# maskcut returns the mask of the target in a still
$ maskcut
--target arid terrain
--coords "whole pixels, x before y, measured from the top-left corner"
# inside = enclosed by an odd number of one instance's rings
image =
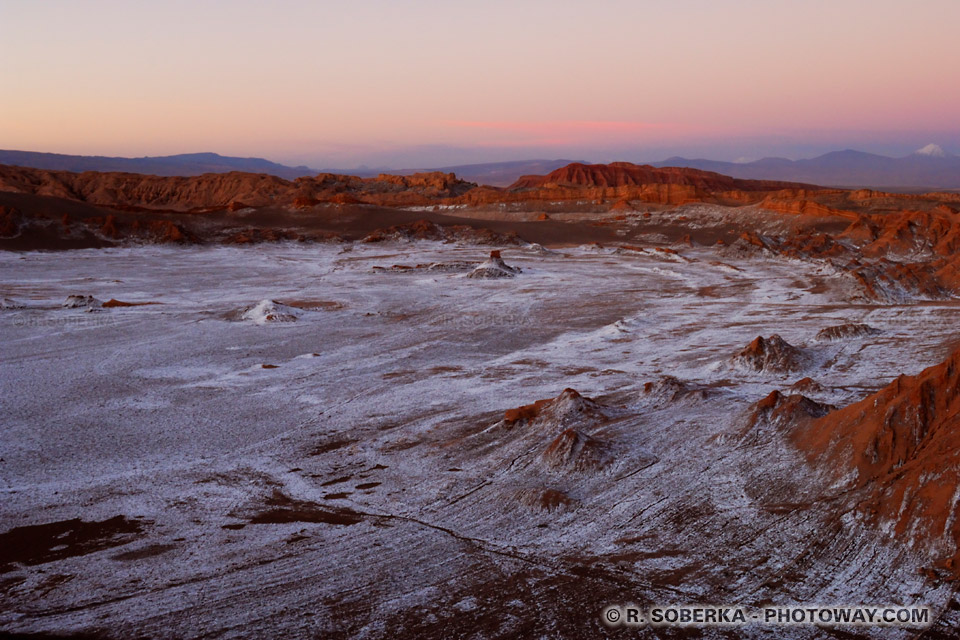
[[[44,637],[565,638],[956,638],[960,627],[960,194],[898,194],[735,179],[711,172],[616,164],[569,166],[498,189],[439,173],[361,178],[328,174],[292,180],[243,172],[175,178],[116,173],[73,173],[0,166],[0,398],[0,632]],[[767,606],[929,606],[929,626],[776,626],[607,628],[600,617],[606,605],[623,604]]]

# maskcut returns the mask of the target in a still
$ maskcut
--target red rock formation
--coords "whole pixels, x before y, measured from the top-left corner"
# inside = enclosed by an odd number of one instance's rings
[[[850,264],[850,273],[863,290],[868,298],[878,300],[895,300],[907,296],[918,296],[934,299],[953,296],[960,292],[960,255],[926,262],[903,263],[891,261],[884,258],[865,265],[855,262]]]
[[[799,370],[804,366],[806,358],[801,350],[788,343],[776,334],[768,338],[758,337],[732,359],[734,364],[757,371],[776,372],[787,372]]]
[[[303,196],[299,196],[294,198],[292,205],[295,208],[301,209],[305,208],[309,208],[320,204],[320,201],[314,198]]]
[[[873,256],[900,254],[908,255],[927,252],[935,255],[944,256],[955,254],[960,247],[960,217],[953,213],[905,211],[900,213],[869,216],[869,223],[861,224],[858,228],[868,227],[873,233],[873,237],[867,236],[870,241],[863,249],[864,255]],[[854,233],[849,233],[846,237],[852,237]]]
[[[682,185],[710,191],[767,191],[802,186],[794,183],[763,181],[741,180],[711,172],[678,167],[657,168],[647,165],[637,165],[625,162],[589,165],[578,163],[573,163],[543,176],[523,176],[510,186],[510,190],[549,187],[600,187],[615,188],[627,186],[660,185]]]
[[[572,428],[564,431],[553,440],[541,456],[543,461],[549,466],[555,468],[567,468],[580,472],[589,471],[602,467],[610,462],[612,457],[608,443]]]
[[[240,173],[212,174],[186,178],[180,177],[163,177],[124,173],[116,173],[47,171],[20,167],[0,166],[0,190],[51,196],[108,206],[131,206],[155,209],[186,210],[215,207],[226,208],[233,200],[242,200],[253,205],[269,204],[278,196],[282,195],[291,183],[272,176]]]
[[[744,248],[764,249],[768,249],[768,243],[757,234],[751,231],[744,231],[734,243],[735,248],[738,245]]]
[[[654,382],[645,382],[643,386],[643,392],[646,396],[650,396],[657,404],[670,404],[681,401],[690,400],[701,400],[707,397],[707,390],[693,386],[672,376],[665,376]]]
[[[790,391],[803,394],[816,393],[821,393],[825,391],[823,386],[812,378],[806,377],[799,380],[790,386]]]
[[[554,398],[538,400],[534,403],[505,411],[502,423],[507,428],[530,425],[535,426],[551,426],[565,428],[570,425],[585,422],[601,422],[607,419],[599,404],[593,400],[583,396],[573,389],[567,388],[561,394]]]
[[[859,323],[845,323],[845,324],[824,328],[817,333],[816,339],[822,341],[835,341],[859,338],[878,334],[881,332],[870,325]]]
[[[169,220],[163,227],[163,232],[159,242],[172,243],[176,243],[183,244],[197,241],[188,234],[178,225]]]
[[[613,202],[612,209],[625,209],[635,202],[669,205],[703,202],[729,206],[758,204],[773,214],[756,213],[758,222],[777,212],[790,216],[795,233],[785,238],[770,237],[759,227],[751,229],[747,211],[733,233],[711,241],[722,247],[740,232],[731,251],[763,250],[799,260],[829,260],[833,268],[847,271],[869,299],[899,299],[913,296],[938,297],[960,294],[960,215],[951,203],[960,203],[960,194],[888,194],[864,190],[817,189],[783,183],[738,180],[710,172],[615,163],[608,165],[571,164],[545,176],[525,176],[509,189],[478,186],[457,179],[453,174],[436,172],[403,176],[381,175],[372,179],[326,173],[290,181],[265,175],[234,173],[172,178],[123,173],[75,173],[0,166],[0,191],[64,198],[135,215],[90,215],[77,207],[75,215],[63,213],[63,232],[48,226],[49,213],[20,213],[8,206],[0,210],[0,238],[11,239],[6,246],[76,245],[83,242],[99,247],[112,241],[173,242],[223,241],[240,244],[281,240],[334,240],[337,232],[311,232],[303,219],[264,224],[264,228],[237,229],[214,216],[215,224],[194,224],[194,217],[175,217],[172,212],[206,213],[264,207],[309,208],[324,204],[336,218],[338,207],[365,205],[396,207],[443,205],[482,206],[512,204],[519,210],[542,211],[544,202]],[[365,242],[426,239],[500,245],[520,244],[517,235],[463,226],[446,226],[420,221],[366,232]],[[623,215],[585,223],[618,227]],[[688,216],[676,216],[670,223],[684,224]],[[163,216],[151,217],[154,210],[165,210]],[[550,220],[544,212],[537,219]]]
[[[507,265],[502,258],[499,250],[490,251],[489,259],[478,265],[466,277],[474,279],[487,279],[510,278],[522,272],[520,268]]]
[[[181,211],[233,210],[270,205],[308,207],[323,203],[401,206],[440,204],[484,205],[498,203],[518,203],[576,199],[602,203],[613,202],[612,209],[628,209],[633,201],[674,205],[700,201],[732,205],[758,204],[774,211],[818,217],[856,217],[855,209],[872,206],[897,209],[908,203],[939,215],[956,215],[946,202],[960,202],[958,194],[928,194],[922,196],[820,189],[792,183],[735,179],[715,173],[682,168],[658,168],[627,163],[588,165],[574,163],[544,176],[524,176],[508,189],[480,186],[457,179],[454,174],[434,172],[407,176],[381,175],[373,179],[327,173],[290,181],[267,175],[236,172],[188,177],[163,177],[126,173],[114,173],[49,171],[0,165],[0,190],[58,197],[111,207]]]
[[[19,232],[21,219],[22,217],[20,213],[16,208],[4,206],[0,206],[0,237],[13,237]]]
[[[459,197],[477,185],[456,179],[453,174],[435,173],[417,174],[410,176],[381,176],[366,179],[328,174],[288,181],[274,176],[236,172],[188,177],[164,177],[127,173],[92,172],[76,173],[0,165],[0,191],[59,197],[97,205],[180,211],[236,210],[240,208],[273,205],[311,206],[320,202],[381,204],[394,206],[431,203],[441,199]]]
[[[852,219],[856,217],[855,213],[829,207],[813,200],[802,197],[798,197],[794,194],[782,192],[765,198],[758,204],[762,208],[782,213],[818,217],[835,217]]]
[[[748,429],[761,425],[777,427],[792,427],[806,422],[810,419],[822,417],[836,407],[819,403],[801,394],[795,394],[785,395],[775,390],[754,405],[747,421]]]
[[[119,238],[120,234],[116,225],[116,218],[112,215],[108,215],[105,220],[102,227],[100,228],[100,232],[105,236],[115,239]]]
[[[874,520],[893,523],[893,536],[930,543],[929,550],[938,558],[942,569],[960,578],[960,350],[941,363],[913,376],[901,376],[883,389],[859,402],[815,420],[809,428],[794,432],[794,443],[814,461],[863,492],[860,509]]]
[[[798,259],[820,258],[818,259],[850,257],[851,253],[849,249],[837,241],[831,236],[825,233],[818,233],[799,233],[783,242],[777,249],[783,256]]]

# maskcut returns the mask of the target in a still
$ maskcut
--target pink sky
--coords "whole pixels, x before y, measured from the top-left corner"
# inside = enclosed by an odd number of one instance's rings
[[[0,87],[0,148],[103,155],[153,155],[210,150],[232,155],[253,155],[318,167],[407,162],[410,166],[538,156],[656,160],[674,153],[698,153],[730,158],[775,153],[797,157],[846,146],[903,153],[932,141],[960,153],[960,47],[955,43],[960,7],[956,0],[765,0],[678,0],[570,2],[273,2],[23,2],[0,0]]]

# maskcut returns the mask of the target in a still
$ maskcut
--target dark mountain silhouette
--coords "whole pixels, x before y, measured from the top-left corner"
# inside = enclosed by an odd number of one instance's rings
[[[521,176],[546,174],[573,163],[585,163],[585,161],[577,161],[566,159],[549,160],[545,159],[524,160],[471,164],[411,169],[369,168],[364,167],[350,170],[341,170],[329,169],[323,171],[331,173],[346,173],[360,177],[373,177],[381,174],[406,175],[427,172],[453,173],[463,180],[489,186],[506,187],[517,181]]]
[[[291,167],[260,158],[245,158],[224,156],[209,152],[135,158],[73,155],[11,150],[0,150],[0,165],[18,166],[55,171],[82,172],[86,171],[135,173],[162,176],[195,176],[207,173],[223,173],[234,171],[249,173],[264,173],[290,180],[325,173],[372,177],[382,174],[405,175],[434,171],[453,173],[467,181],[496,186],[508,186],[524,175],[548,173],[575,161],[564,159],[551,160],[538,159],[410,169],[366,168],[351,169],[335,168],[316,169],[304,166]]]
[[[316,175],[319,171],[303,166],[291,167],[260,158],[244,158],[224,156],[210,152],[134,158],[70,155],[10,150],[0,150],[0,164],[50,170],[78,172],[90,171],[107,172],[125,172],[164,176],[194,176],[206,173],[223,173],[234,171],[271,174],[286,179]]]
[[[0,150],[0,164],[50,170],[71,171],[127,172],[163,176],[188,176],[235,171],[269,174],[289,180],[321,173],[347,174],[362,177],[373,177],[380,174],[407,175],[429,171],[452,173],[469,182],[504,187],[527,175],[544,175],[575,162],[567,159],[539,159],[408,169],[315,169],[304,166],[291,167],[260,158],[244,158],[224,156],[214,153],[197,153],[135,158],[69,155],[26,151]],[[934,143],[904,157],[896,158],[853,150],[835,151],[812,159],[794,160],[772,157],[745,163],[675,157],[651,164],[655,167],[679,167],[705,170],[740,179],[796,182],[829,186],[927,191],[938,189],[960,189],[960,156],[947,153]]]
[[[778,180],[812,183],[827,186],[912,189],[960,189],[960,156],[945,153],[939,146],[931,144],[908,156],[896,158],[853,150],[846,150],[828,153],[812,159],[794,160],[774,157],[743,163],[673,157],[651,164],[658,167],[674,166],[701,169],[743,179]]]

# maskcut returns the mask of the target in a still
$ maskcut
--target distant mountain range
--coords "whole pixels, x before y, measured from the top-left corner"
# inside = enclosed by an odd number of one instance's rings
[[[260,158],[243,158],[223,156],[215,153],[198,153],[136,158],[70,155],[24,151],[0,150],[0,164],[51,170],[78,172],[90,171],[109,172],[125,172],[164,176],[193,176],[208,173],[223,173],[234,171],[269,174],[288,179],[304,176],[316,175],[317,171],[304,166],[290,167]]]
[[[960,156],[948,154],[938,145],[930,144],[908,156],[895,158],[852,150],[832,152],[812,159],[792,160],[781,158],[766,158],[751,162],[741,163],[674,157],[652,164],[657,167],[675,166],[711,171],[738,178],[800,182],[829,186],[910,189],[960,189]]]
[[[684,167],[710,171],[740,179],[797,182],[827,186],[880,188],[905,190],[960,189],[960,156],[947,153],[938,145],[930,144],[910,155],[897,158],[851,150],[832,152],[812,159],[794,160],[783,158],[767,158],[745,163],[675,157],[651,164],[655,167]],[[412,169],[314,169],[304,166],[291,167],[260,158],[243,158],[224,156],[214,153],[200,153],[134,158],[65,155],[61,154],[0,150],[0,164],[51,170],[119,172],[127,172],[165,176],[187,176],[234,171],[271,174],[286,179],[310,176],[323,172],[371,177],[383,173],[405,175],[425,171],[452,173],[469,182],[504,187],[527,175],[544,175],[578,161],[565,159],[539,159]]]
[[[441,171],[447,173],[454,173],[461,179],[479,184],[502,187],[509,186],[522,176],[527,175],[545,175],[570,164],[577,163],[584,163],[584,161],[564,159],[550,160],[540,159],[450,166],[427,169],[392,171],[382,171],[386,173],[397,173],[408,175],[416,172],[431,171]]]
[[[576,161],[567,159],[549,160],[540,159],[413,169],[315,169],[304,166],[291,167],[260,158],[245,158],[224,156],[210,152],[134,158],[72,155],[11,150],[0,150],[0,164],[50,170],[78,172],[90,171],[111,172],[126,172],[162,176],[193,176],[208,173],[223,173],[233,171],[268,174],[291,180],[299,177],[314,176],[322,172],[370,177],[383,173],[405,175],[427,171],[451,172],[466,181],[495,186],[508,186],[524,175],[545,174]]]

